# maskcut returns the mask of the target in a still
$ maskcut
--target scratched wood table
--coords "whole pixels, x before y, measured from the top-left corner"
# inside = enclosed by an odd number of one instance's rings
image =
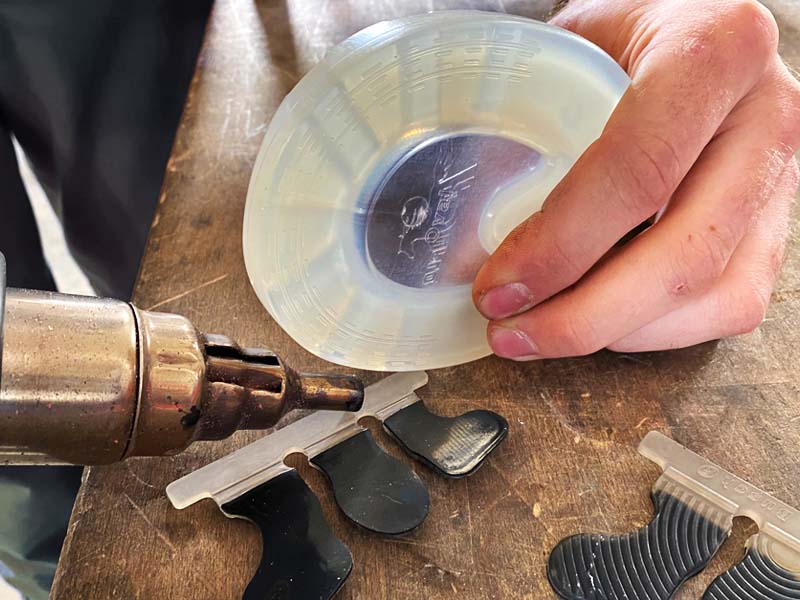
[[[604,352],[585,358],[522,364],[490,358],[460,367],[435,371],[422,395],[435,411],[450,415],[485,406],[508,417],[510,437],[481,470],[468,480],[446,481],[415,465],[431,493],[431,511],[424,525],[406,537],[384,538],[361,531],[338,514],[321,474],[300,463],[301,473],[321,499],[326,518],[354,555],[355,568],[340,597],[344,599],[538,599],[554,597],[544,576],[548,552],[562,537],[581,531],[624,531],[646,524],[652,512],[648,493],[660,470],[636,453],[636,444],[649,429],[658,429],[794,505],[800,506],[800,243],[796,235],[766,322],[752,335],[669,353],[623,355]],[[474,7],[544,18],[549,8],[548,0],[425,1],[225,0],[215,6],[169,166],[133,300],[141,307],[182,313],[204,331],[226,333],[245,344],[270,346],[298,369],[315,371],[332,368],[295,345],[269,318],[249,286],[241,256],[241,225],[248,180],[265,128],[283,96],[332,45],[375,21],[437,8]],[[225,519],[210,499],[183,511],[173,510],[163,492],[167,483],[259,437],[259,433],[241,433],[226,442],[198,444],[175,458],[129,460],[119,465],[88,468],[73,514],[53,593],[56,599],[238,599],[257,565],[261,542],[255,527],[245,521]],[[738,523],[732,539],[706,572],[686,587],[681,598],[699,598],[710,579],[737,557],[753,525]],[[784,57],[800,66],[800,13],[789,0],[771,0],[782,24]],[[378,441],[394,455],[409,460],[380,432]]]

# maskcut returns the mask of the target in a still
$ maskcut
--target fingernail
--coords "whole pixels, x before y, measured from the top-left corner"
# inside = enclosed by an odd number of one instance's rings
[[[490,319],[499,319],[511,316],[528,309],[533,306],[533,297],[528,287],[521,283],[511,283],[496,287],[491,289],[483,295],[479,301],[479,310],[486,317]]]
[[[518,330],[500,326],[490,326],[489,331],[489,342],[494,352],[500,357],[518,360],[530,360],[538,358],[538,350],[535,345],[526,334]]]

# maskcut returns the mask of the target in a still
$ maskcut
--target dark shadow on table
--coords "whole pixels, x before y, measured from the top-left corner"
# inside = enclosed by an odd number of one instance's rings
[[[297,48],[293,25],[287,4],[287,0],[255,0],[255,5],[263,25],[271,64],[279,68],[281,75],[281,90],[284,95],[290,91],[303,75],[299,66]]]

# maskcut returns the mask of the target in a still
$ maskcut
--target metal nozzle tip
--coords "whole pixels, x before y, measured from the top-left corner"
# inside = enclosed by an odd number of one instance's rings
[[[364,398],[364,385],[357,377],[346,375],[333,375],[299,374],[301,393],[301,404],[302,408],[356,412],[361,409]]]

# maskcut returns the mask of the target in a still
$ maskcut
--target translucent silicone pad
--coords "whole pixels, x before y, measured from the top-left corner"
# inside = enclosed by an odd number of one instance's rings
[[[365,369],[407,371],[461,364],[488,354],[484,321],[471,302],[471,283],[480,266],[512,228],[534,212],[583,151],[599,134],[629,82],[621,68],[597,47],[563,30],[523,18],[470,11],[450,11],[417,16],[372,26],[339,45],[289,93],[269,126],[250,182],[244,224],[244,254],[249,277],[259,297],[274,318],[304,348],[332,362]]]

